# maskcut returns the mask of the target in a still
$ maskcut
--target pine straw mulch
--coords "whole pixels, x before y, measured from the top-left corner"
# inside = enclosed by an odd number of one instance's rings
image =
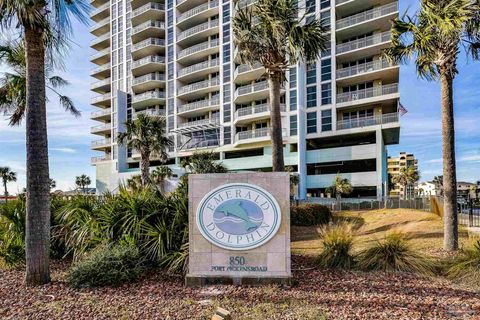
[[[456,286],[442,279],[421,278],[415,275],[329,271],[312,268],[313,259],[294,255],[293,263],[295,284],[290,288],[272,286],[254,287],[219,286],[203,288],[187,288],[183,286],[183,277],[157,272],[146,273],[140,281],[117,288],[105,288],[74,290],[61,280],[69,264],[54,262],[52,267],[53,281],[50,285],[26,289],[23,284],[23,270],[0,270],[0,319],[210,319],[216,307],[220,306],[232,312],[233,319],[425,319],[480,319],[480,293]]]

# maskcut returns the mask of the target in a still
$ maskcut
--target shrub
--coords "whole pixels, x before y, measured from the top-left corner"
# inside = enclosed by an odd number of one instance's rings
[[[15,266],[24,261],[25,257],[25,245],[24,241],[25,233],[25,201],[22,199],[16,199],[0,205],[0,259],[8,266]]]
[[[353,234],[351,226],[346,224],[337,224],[335,225],[324,228],[321,233],[322,237],[323,249],[318,259],[319,261],[319,265],[324,268],[331,268],[350,269],[354,264],[354,258],[351,253],[351,250],[353,242]]]
[[[450,265],[447,270],[447,276],[451,279],[460,282],[475,284],[480,285],[480,238],[474,241],[472,246],[461,251],[459,255],[455,257]]]
[[[297,226],[309,226],[328,223],[332,219],[332,214],[329,208],[323,205],[306,203],[307,204],[291,205],[291,224]]]
[[[118,244],[113,246],[99,246],[83,259],[74,264],[74,265],[68,273],[65,280],[72,286],[76,288],[86,287],[117,286],[137,279],[141,273],[142,269],[142,260],[138,248],[134,246],[122,244]]]
[[[383,240],[376,241],[358,254],[358,265],[362,270],[383,271],[412,272],[424,274],[432,274],[436,265],[429,259],[413,250],[409,244],[405,234],[398,232],[393,232],[388,234],[387,234]]]

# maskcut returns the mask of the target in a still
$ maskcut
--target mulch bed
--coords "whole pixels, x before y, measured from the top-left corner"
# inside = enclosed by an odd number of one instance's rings
[[[165,274],[161,272],[148,272],[140,281],[117,288],[72,289],[62,280],[64,272],[69,266],[65,263],[52,263],[53,283],[36,288],[25,288],[23,284],[23,272],[16,270],[0,271],[0,319],[209,319],[218,305],[232,312],[233,319],[328,319],[480,319],[480,293],[458,287],[444,280],[423,278],[406,274],[363,273],[320,270],[311,268],[313,261],[306,257],[295,256],[293,262],[295,285],[290,288],[280,287],[253,287],[219,286],[203,288],[187,288],[183,286],[183,277]]]

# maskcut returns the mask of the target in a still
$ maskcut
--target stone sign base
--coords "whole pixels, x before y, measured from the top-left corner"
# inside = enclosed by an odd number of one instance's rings
[[[281,284],[289,285],[291,281],[290,224],[290,180],[289,173],[282,172],[274,173],[236,173],[189,175],[189,270],[186,280],[186,286],[197,286],[221,284],[252,285]]]

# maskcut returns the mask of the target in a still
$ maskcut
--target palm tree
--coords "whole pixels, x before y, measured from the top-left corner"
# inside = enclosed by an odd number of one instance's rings
[[[435,176],[432,182],[435,186],[436,195],[442,197],[443,197],[443,175],[439,175],[441,176]]]
[[[155,184],[158,185],[161,193],[164,193],[164,187],[165,179],[169,178],[173,176],[173,172],[170,167],[163,165],[162,166],[158,166],[155,170],[153,170],[150,177],[150,181]]]
[[[0,111],[9,116],[9,125],[19,125],[25,116],[26,104],[26,71],[25,48],[23,42],[12,41],[4,45],[0,46],[0,63],[4,63],[10,69],[14,71],[11,73],[5,72],[0,80]],[[68,81],[57,75],[51,75],[54,69],[53,62],[46,60],[47,65],[45,69],[45,79],[46,87],[54,94],[58,96],[60,105],[75,116],[80,116],[80,112],[75,106],[71,98],[60,93],[57,89],[68,85]]]
[[[90,185],[91,184],[91,180],[90,177],[84,174],[81,175],[76,177],[75,183],[77,187],[81,189],[83,194],[86,194],[86,187]]]
[[[191,156],[182,160],[181,165],[187,172],[195,174],[220,173],[226,173],[228,170],[222,163],[217,161],[213,152],[196,152]]]
[[[173,142],[170,138],[166,136],[166,120],[162,117],[157,117],[139,114],[136,119],[132,121],[130,120],[125,123],[126,131],[118,133],[118,142],[127,147],[135,150],[140,153],[141,160],[140,165],[142,184],[144,187],[149,181],[149,174],[150,160],[151,156],[159,157],[160,161],[164,162],[168,159],[168,155],[167,151],[170,146],[173,146]]]
[[[404,192],[404,199],[408,198],[407,197],[407,190],[408,186],[410,186],[416,183],[420,178],[419,174],[415,167],[413,166],[409,166],[407,167],[402,167],[398,173],[392,177],[392,182],[399,185],[403,186]]]
[[[88,23],[90,4],[85,0],[72,0],[68,1],[52,0],[36,1],[0,0],[0,24],[1,28],[20,27],[24,38],[26,67],[26,106],[25,110],[26,134],[26,165],[27,169],[26,186],[27,190],[26,209],[26,272],[25,281],[28,286],[50,283],[49,256],[50,230],[50,201],[47,128],[46,117],[46,84],[45,59],[46,53],[61,52],[66,47],[63,46],[72,34],[71,20],[72,16],[84,23]]]
[[[353,190],[353,188],[349,180],[345,178],[342,178],[341,174],[337,173],[331,187],[337,199],[337,201],[340,201],[342,195],[346,195],[350,194]]]
[[[454,116],[453,93],[453,81],[457,73],[457,61],[460,51],[460,47],[464,47],[466,52],[474,59],[478,59],[480,51],[480,3],[476,0],[423,0],[420,4],[420,9],[414,17],[406,16],[393,20],[392,35],[392,47],[385,50],[386,58],[393,62],[404,62],[414,56],[418,75],[428,81],[439,80],[441,88],[443,171],[444,201],[444,248],[448,251],[458,250],[458,234],[456,180]]]
[[[260,63],[265,69],[265,73],[269,86],[272,150],[272,171],[284,171],[282,129],[280,107],[280,89],[286,80],[286,69],[300,61],[310,62],[315,61],[326,47],[329,37],[326,33],[327,29],[322,21],[317,19],[307,20],[303,17],[298,19],[297,0],[257,0],[253,5],[237,11],[232,23],[236,46],[239,54],[240,62],[252,66],[256,63]]]
[[[0,178],[2,179],[4,188],[4,198],[6,203],[8,200],[8,193],[7,184],[8,182],[12,182],[17,180],[17,176],[15,172],[11,171],[9,167],[0,167]]]
[[[56,181],[54,179],[50,178],[49,180],[50,190],[55,188],[56,186]]]

